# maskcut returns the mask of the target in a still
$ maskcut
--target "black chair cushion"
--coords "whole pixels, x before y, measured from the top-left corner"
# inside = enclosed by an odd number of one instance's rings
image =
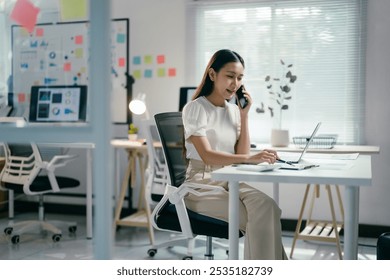
[[[386,232],[388,233],[384,233],[378,238],[377,245],[377,259],[380,260],[390,260],[390,232]]]
[[[52,189],[51,188],[48,176],[37,176],[33,182],[30,186],[31,191],[36,192],[44,191]],[[81,184],[78,180],[71,178],[59,176],[56,176],[57,181],[60,189],[77,187]],[[21,192],[23,187],[23,185],[10,183],[4,183],[5,187],[6,188],[12,190],[16,192]]]
[[[187,209],[192,230],[194,234],[199,235],[203,235],[229,239],[228,238],[228,223],[224,221],[203,215]],[[174,230],[180,232],[181,229],[175,206],[172,204],[167,204],[160,213],[155,221],[160,228],[170,230]],[[239,232],[239,236],[242,237],[243,236],[242,232]]]

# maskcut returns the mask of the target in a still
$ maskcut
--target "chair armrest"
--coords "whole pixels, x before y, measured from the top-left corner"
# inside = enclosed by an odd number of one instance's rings
[[[208,195],[216,193],[222,190],[223,190],[223,188],[219,186],[212,186],[204,184],[185,182],[178,188],[169,195],[169,200],[172,204],[176,204],[179,200],[183,199],[186,195],[190,193],[200,197],[203,196],[208,196]],[[197,189],[208,190],[201,192],[197,191]]]
[[[45,169],[49,171],[53,171],[57,168],[60,167],[64,167],[64,166],[78,157],[78,155],[56,155],[46,164]]]
[[[37,174],[38,175],[40,167],[41,168],[47,171],[47,175],[49,179],[51,187],[51,190],[44,191],[38,192],[32,192],[29,187],[31,183],[30,181],[25,183],[23,189],[26,194],[30,195],[34,195],[46,193],[51,192],[59,192],[60,190],[56,177],[54,173],[55,169],[58,167],[63,167],[68,163],[78,157],[77,155],[55,155],[49,162],[45,161],[40,163],[37,167],[37,171],[34,176],[30,176],[33,180]]]
[[[199,196],[206,196],[212,193],[219,191],[224,188],[217,186],[213,186],[202,184],[186,182],[184,183],[178,188],[168,185],[166,187],[166,192],[163,197],[154,209],[151,217],[156,217],[160,211],[167,201],[175,205],[176,210],[182,231],[183,235],[189,238],[195,237],[192,231],[190,222],[186,206],[185,207],[184,197],[189,193]],[[152,224],[156,229],[160,229],[155,222],[155,219],[152,219]],[[200,188],[208,190],[209,191],[202,192],[196,191]]]

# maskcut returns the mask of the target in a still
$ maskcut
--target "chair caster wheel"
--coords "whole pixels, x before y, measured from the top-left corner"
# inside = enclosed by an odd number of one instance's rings
[[[69,233],[76,233],[77,229],[77,226],[70,226],[68,229]]]
[[[191,256],[186,256],[181,259],[183,260],[193,260],[193,257]]]
[[[8,227],[4,229],[4,233],[7,235],[11,235],[13,231],[13,228],[12,227]]]
[[[60,235],[62,234],[54,234],[52,237],[53,242],[59,242],[62,236]]]
[[[20,240],[20,239],[19,235],[14,235],[16,236],[12,236],[11,241],[13,244],[18,244]]]
[[[157,249],[149,249],[148,252],[147,252],[150,257],[154,257],[157,252]]]

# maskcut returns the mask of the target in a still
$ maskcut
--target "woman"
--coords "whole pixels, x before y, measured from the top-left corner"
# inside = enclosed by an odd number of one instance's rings
[[[272,150],[266,150],[250,155],[250,142],[248,126],[248,115],[252,102],[251,96],[244,89],[244,95],[248,101],[248,105],[243,108],[239,105],[228,102],[242,85],[245,64],[240,55],[233,51],[224,49],[216,52],[212,57],[205,71],[203,78],[194,95],[193,100],[183,108],[183,119],[185,134],[185,140],[186,156],[189,161],[187,172],[187,181],[224,187],[218,194],[200,198],[191,194],[186,197],[186,205],[192,210],[205,215],[223,220],[228,221],[228,183],[210,180],[210,172],[225,165],[241,163],[257,163],[266,162],[272,164],[277,160],[277,153]],[[282,243],[280,217],[281,211],[274,201],[264,193],[242,182],[239,189],[240,203],[240,230],[245,233],[245,240],[244,259],[287,259]]]

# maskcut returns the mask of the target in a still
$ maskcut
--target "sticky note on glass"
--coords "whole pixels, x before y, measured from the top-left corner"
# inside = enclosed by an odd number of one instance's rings
[[[144,58],[144,63],[147,64],[152,64],[153,60],[152,61],[152,56],[150,55],[145,55]]]
[[[160,77],[165,77],[166,75],[166,73],[165,68],[158,68],[157,71],[157,76]]]
[[[10,15],[10,18],[18,23],[24,27],[28,32],[32,33],[34,29],[35,25],[37,21],[37,17],[40,10],[40,9],[35,6],[28,0],[18,0],[15,4],[13,9]]]
[[[87,0],[60,0],[60,16],[62,21],[76,20],[80,20],[87,19]]]

